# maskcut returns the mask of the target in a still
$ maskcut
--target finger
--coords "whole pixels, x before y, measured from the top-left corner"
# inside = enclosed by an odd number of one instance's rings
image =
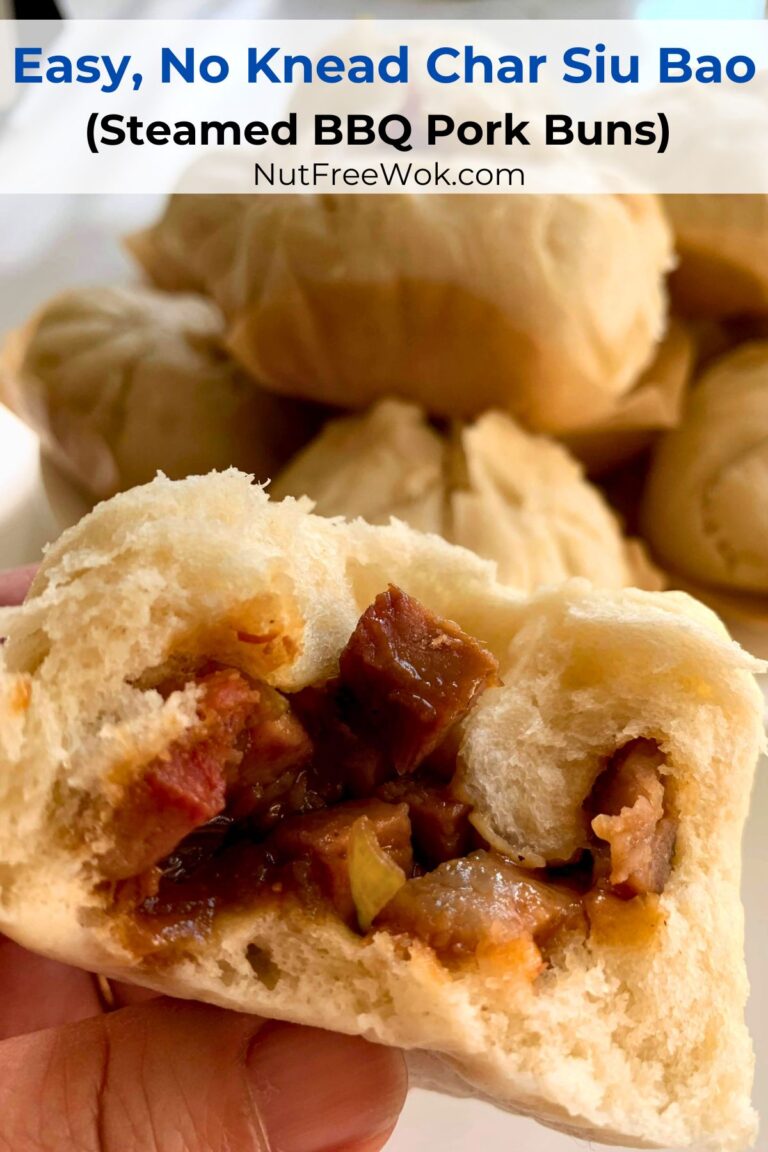
[[[28,566],[0,572],[0,606],[10,606],[22,603],[24,599],[37,569],[37,565]]]
[[[99,1013],[105,1007],[126,1007],[158,997],[156,993],[142,987],[111,981],[100,995],[92,975],[29,952],[5,937],[0,937],[0,1040],[84,1019]]]
[[[100,1004],[92,978],[86,973],[55,962],[27,951],[7,938],[0,938],[0,1040],[84,1019],[100,1012]]]
[[[384,1146],[399,1116],[407,1089],[407,1074],[402,1053],[355,1038],[314,1029],[268,1024],[250,1051],[248,1063],[250,1081],[272,1152],[373,1152]]]
[[[110,980],[110,989],[115,1006],[120,1008],[133,1006],[158,997],[159,994],[149,989],[139,986]]]
[[[142,1152],[232,1152],[375,1152],[384,1145],[402,1107],[407,1082],[402,1055],[355,1038],[287,1025],[266,1024],[255,1018],[195,1004],[161,1000],[56,1029],[0,1043],[0,1147],[24,1152]]]

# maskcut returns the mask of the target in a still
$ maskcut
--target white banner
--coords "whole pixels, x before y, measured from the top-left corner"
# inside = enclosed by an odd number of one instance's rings
[[[162,193],[182,183],[186,191],[379,193],[397,191],[433,193],[570,191],[768,192],[768,23],[761,21],[271,21],[77,21],[53,24],[37,21],[3,28],[0,37],[0,192]]]

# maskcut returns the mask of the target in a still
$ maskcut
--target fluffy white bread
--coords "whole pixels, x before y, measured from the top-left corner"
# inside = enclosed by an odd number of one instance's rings
[[[475,1092],[581,1136],[624,1143],[729,1150],[746,1148],[756,1129],[749,1096],[753,1057],[742,1015],[746,992],[739,896],[740,840],[761,733],[761,698],[752,674],[759,665],[731,642],[713,614],[682,594],[598,591],[580,580],[526,599],[495,582],[492,566],[464,550],[395,522],[388,528],[316,518],[302,502],[273,503],[243,475],[234,472],[177,482],[162,479],[103,504],[51,548],[24,606],[6,613],[0,671],[0,930],[49,955],[179,995],[366,1036],[381,1042],[432,1051]],[[211,940],[174,965],[138,966],[98,913],[93,869],[100,838],[82,845],[77,835],[83,799],[109,796],[109,771],[137,769],[194,720],[195,689],[163,698],[134,682],[178,651],[212,654],[290,691],[331,674],[360,613],[391,580],[489,645],[499,659],[505,685],[489,690],[466,724],[461,755],[467,787],[488,803],[484,814],[508,839],[560,853],[604,755],[636,736],[658,740],[668,763],[667,796],[680,821],[673,871],[660,903],[664,923],[644,946],[626,947],[610,939],[576,943],[532,985],[515,973],[448,972],[420,945],[405,950],[383,931],[364,941],[334,920],[259,909],[221,919]],[[267,952],[280,978],[268,989],[245,959],[249,945]],[[260,633],[268,625],[283,638],[263,649],[237,642],[237,629]]]
[[[695,316],[727,317],[745,313],[768,314],[768,194],[739,195],[687,194],[664,196],[664,206],[673,228],[680,262],[671,279],[673,301],[686,313]]]
[[[310,496],[319,515],[363,518],[372,524],[386,524],[393,516],[422,531],[430,531],[496,562],[498,579],[524,592],[574,576],[583,576],[602,587],[658,587],[657,576],[638,543],[624,540],[618,520],[596,487],[585,478],[580,465],[555,441],[528,433],[502,412],[487,413],[471,425],[457,428],[452,439],[437,433],[416,406],[390,400],[381,402],[363,416],[344,417],[331,422],[277,477],[271,489],[272,498]]]
[[[166,287],[165,253],[173,281],[202,285],[221,304],[229,323],[228,344],[249,372],[272,389],[346,407],[363,408],[392,393],[444,416],[470,417],[494,406],[510,412],[532,428],[557,431],[581,427],[610,412],[617,398],[629,390],[651,359],[667,313],[663,278],[671,263],[671,236],[657,200],[651,196],[425,196],[404,194],[360,197],[337,195],[273,196],[222,198],[218,215],[212,197],[201,207],[196,196],[175,197],[154,229],[131,242],[147,270]]]
[[[7,336],[0,363],[0,394],[42,437],[47,451],[91,495],[100,498],[151,479],[159,468],[173,478],[234,465],[251,470],[267,480],[311,432],[303,406],[262,391],[242,372],[223,348],[223,319],[217,306],[203,296],[169,294],[134,286],[73,289],[50,300],[23,328]]]
[[[662,563],[701,583],[747,592],[768,595],[768,340],[744,345],[714,362],[691,392],[682,424],[660,441],[649,472],[642,513],[644,534]]]

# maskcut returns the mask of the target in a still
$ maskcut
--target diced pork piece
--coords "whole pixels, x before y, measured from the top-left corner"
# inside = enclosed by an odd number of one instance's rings
[[[466,857],[443,864],[427,875],[408,881],[376,918],[375,927],[415,937],[431,947],[445,961],[464,961],[475,956],[479,950],[503,949],[515,940],[531,940],[544,945],[560,927],[571,924],[584,930],[584,914],[578,894],[540,881],[496,852],[478,851]]]
[[[291,698],[293,708],[310,735],[314,751],[308,788],[327,803],[337,802],[344,796],[362,798],[370,796],[391,772],[386,756],[369,730],[364,732],[364,720],[357,705],[336,679],[323,685],[305,688]]]
[[[376,799],[364,801],[352,801],[329,808],[286,819],[279,825],[265,843],[266,852],[276,865],[305,861],[310,863],[312,876],[323,894],[328,898],[341,918],[351,925],[356,924],[356,911],[350,887],[348,860],[350,836],[354,823],[364,815],[371,822],[379,845],[408,876],[412,872],[412,854],[408,810],[405,804],[388,804]]]
[[[106,878],[117,880],[132,877],[149,868],[171,852],[185,836],[224,809],[228,777],[240,760],[237,743],[259,703],[259,693],[235,670],[214,672],[200,679],[201,696],[198,706],[199,722],[144,768],[139,777],[129,783],[112,818],[110,833],[114,846],[101,860],[101,871]]]
[[[354,698],[396,773],[411,773],[440,743],[457,721],[466,715],[478,695],[495,680],[499,668],[493,655],[451,621],[439,618],[401,590],[391,585],[362,615],[340,659],[340,682]]]
[[[312,757],[313,747],[308,734],[284,697],[268,686],[259,684],[259,704],[244,734],[242,742],[242,759],[234,782],[228,791],[227,812],[235,819],[251,818],[258,821],[263,831],[281,817],[303,809],[306,787],[303,771]]]
[[[456,799],[445,784],[406,777],[385,783],[376,794],[388,803],[407,803],[412,828],[414,848],[418,861],[428,869],[432,869],[445,862],[468,853],[472,843],[473,831],[468,819],[471,810],[470,806]]]
[[[616,753],[608,768],[598,779],[589,802],[590,811],[597,813],[590,823],[595,835],[608,843],[610,852],[609,882],[619,894],[629,897],[643,893],[661,893],[669,877],[677,827],[676,821],[665,813],[665,787],[660,771],[664,759],[656,744],[648,740],[635,740]]]

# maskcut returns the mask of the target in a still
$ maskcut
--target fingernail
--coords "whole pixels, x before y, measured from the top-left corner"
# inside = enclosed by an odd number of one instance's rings
[[[268,1025],[256,1035],[248,1053],[247,1063],[255,1102],[259,1112],[270,1152],[373,1152],[385,1144],[403,1105],[407,1081],[402,1054],[355,1038],[319,1030],[288,1025]]]

